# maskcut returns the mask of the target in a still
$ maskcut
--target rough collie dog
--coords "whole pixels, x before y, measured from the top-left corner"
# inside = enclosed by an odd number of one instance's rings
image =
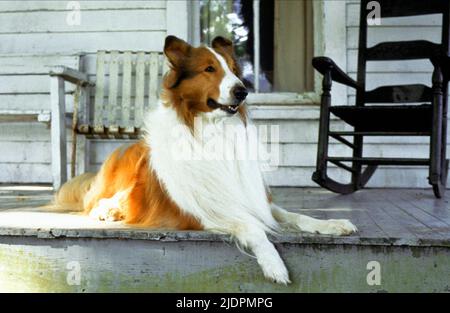
[[[163,88],[159,105],[148,113],[145,119],[144,136],[139,142],[119,148],[108,157],[97,174],[83,174],[66,183],[55,196],[57,206],[79,210],[100,221],[122,221],[131,225],[182,230],[206,230],[230,234],[238,243],[254,254],[266,277],[278,283],[286,284],[290,282],[288,272],[280,256],[266,234],[279,231],[282,224],[300,231],[323,234],[346,235],[356,231],[356,227],[348,220],[320,220],[286,211],[273,203],[266,187],[257,160],[217,157],[206,158],[202,153],[207,146],[215,146],[218,142],[224,152],[232,152],[246,143],[251,134],[247,131],[251,122],[243,105],[248,92],[240,79],[240,70],[234,58],[232,42],[220,36],[213,40],[212,47],[193,47],[179,38],[168,36],[165,41],[164,52],[170,64],[170,69],[163,79]],[[237,129],[231,137],[224,124],[233,126]],[[208,126],[207,135],[201,133],[199,125]]]

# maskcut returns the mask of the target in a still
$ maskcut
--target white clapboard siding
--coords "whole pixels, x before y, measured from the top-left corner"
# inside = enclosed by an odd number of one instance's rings
[[[153,0],[145,1],[141,0],[137,1],[110,0],[106,1],[94,1],[90,0],[88,1],[79,1],[81,10],[83,11],[88,10],[106,10],[115,9],[120,11],[134,9],[164,9],[166,6],[166,0]],[[19,12],[42,11],[68,11],[68,1],[56,1],[58,0],[42,1],[38,0],[32,1],[20,0],[22,1],[0,1],[0,12]]]
[[[44,75],[48,74],[50,66],[64,65],[73,68],[77,68],[79,64],[79,55],[57,55],[0,55],[0,75],[10,74],[21,75],[31,74],[36,75],[40,74]]]
[[[4,13],[0,12],[0,34],[29,34],[47,32],[69,33],[78,32],[103,32],[106,30],[110,32],[155,30],[160,30],[164,31],[166,27],[165,13],[165,9],[156,9],[152,10],[125,10],[121,11],[113,10],[101,10],[81,11],[80,25],[71,25],[66,22],[68,11],[53,11]]]
[[[140,50],[147,51],[161,51],[163,46],[165,35],[165,31],[156,30],[158,31],[146,31],[138,32],[134,31],[122,32],[93,32],[71,33],[48,33],[26,34],[0,34],[0,42],[3,42],[0,46],[0,54],[19,54],[28,53],[32,51],[37,54],[56,53],[70,54],[80,52],[80,51],[93,53],[100,49],[109,50],[123,50],[123,49],[136,51]]]
[[[73,8],[67,7],[69,1],[0,1],[0,110],[7,110],[19,112],[50,110],[50,98],[49,94],[50,82],[48,75],[51,66],[62,65],[85,71],[91,81],[96,81],[96,54],[97,50],[162,51],[165,36],[168,28],[166,20],[171,18],[166,9],[167,5],[166,0],[153,0],[149,1],[78,1],[80,5],[80,25],[67,24],[67,17],[74,12]],[[47,124],[34,123],[0,123],[0,145],[2,152],[0,159],[0,182],[42,182],[51,183],[50,130]],[[66,103],[67,111],[73,111],[73,93],[75,86],[69,83],[65,85],[67,90]],[[68,129],[68,153],[70,153],[71,133]],[[162,66],[157,71],[162,75]],[[172,26],[177,23],[172,20]],[[184,21],[179,21],[181,27]]]

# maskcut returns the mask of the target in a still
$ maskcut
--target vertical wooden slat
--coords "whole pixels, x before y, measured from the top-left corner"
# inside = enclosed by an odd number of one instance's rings
[[[50,91],[51,109],[51,134],[52,156],[52,168],[53,184],[54,190],[58,190],[62,184],[66,182],[67,178],[67,156],[65,120],[65,92],[64,79],[58,76],[50,77],[51,83]]]
[[[100,51],[97,53],[96,74],[96,89],[95,93],[94,114],[94,133],[104,133],[103,121],[104,103],[104,96],[105,68],[104,70],[105,62],[105,55],[106,55],[105,51]]]
[[[136,79],[135,110],[135,125],[139,128],[142,124],[144,112],[144,101],[145,79],[145,52],[138,52],[137,56],[136,67]]]
[[[254,17],[253,21],[254,31],[254,85],[255,92],[258,93],[260,88],[259,78],[260,72],[260,0],[253,0],[253,7]]]
[[[90,143],[86,138],[86,136],[80,136],[78,141],[77,150],[77,156],[78,164],[77,175],[79,175],[88,172],[89,162],[90,161],[89,156],[89,147]],[[78,130],[83,129],[87,132],[89,132],[89,125],[91,125],[90,114],[90,108],[89,104],[90,90],[88,85],[87,87],[81,88],[80,103],[80,108],[83,108],[84,115],[80,125],[78,126]]]
[[[109,90],[107,108],[107,122],[108,132],[112,134],[118,133],[119,129],[118,130],[117,111],[118,107],[117,105],[118,101],[117,100],[118,93],[119,63],[119,51],[112,51],[111,54],[110,64],[109,79]]]
[[[134,128],[130,120],[131,102],[131,93],[132,65],[131,61],[132,56],[131,52],[127,51],[129,52],[124,52],[123,57],[123,71],[122,78],[123,76],[122,85],[122,95],[121,116],[122,116],[121,121],[121,127],[125,133],[134,132]]]
[[[158,62],[159,54],[155,52],[150,54],[149,76],[149,107],[155,106],[156,104],[158,93],[157,95],[158,83],[158,66],[159,66]]]

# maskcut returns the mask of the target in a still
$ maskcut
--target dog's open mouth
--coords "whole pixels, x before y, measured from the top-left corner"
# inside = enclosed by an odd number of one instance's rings
[[[230,105],[223,105],[212,99],[208,99],[207,104],[210,108],[214,109],[218,108],[230,114],[234,114],[238,111],[240,104],[241,103]]]

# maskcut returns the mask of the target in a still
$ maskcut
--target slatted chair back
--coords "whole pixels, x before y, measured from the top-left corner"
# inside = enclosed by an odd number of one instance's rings
[[[379,43],[372,47],[367,47],[367,41],[368,25],[367,21],[368,15],[368,4],[372,0],[362,0],[360,14],[359,44],[358,59],[358,67],[357,80],[360,86],[356,93],[356,106],[362,106],[366,103],[407,103],[430,102],[432,97],[431,88],[423,85],[384,86],[367,92],[365,87],[366,73],[366,62],[372,61],[412,60],[417,59],[429,59],[433,62],[434,58],[438,58],[442,54],[449,55],[450,51],[449,44],[450,37],[449,32],[450,1],[436,0],[419,1],[401,0],[378,0],[380,17],[387,18],[413,16],[432,14],[442,14],[442,40],[440,44],[433,43],[425,40],[386,42]]]
[[[93,108],[85,118],[78,128],[79,132],[97,138],[136,138],[142,125],[145,109],[155,105],[158,99],[159,75],[161,71],[162,57],[161,52],[104,51],[99,51],[97,55],[96,66],[95,96]]]

